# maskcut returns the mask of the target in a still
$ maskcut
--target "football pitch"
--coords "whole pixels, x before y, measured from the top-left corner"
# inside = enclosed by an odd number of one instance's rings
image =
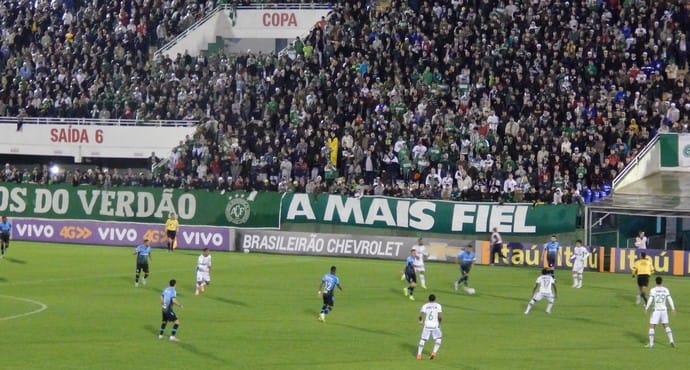
[[[559,293],[552,315],[545,314],[546,301],[537,303],[529,316],[523,313],[539,270],[531,268],[475,266],[469,283],[478,291],[473,297],[452,289],[459,272],[453,264],[427,263],[427,290],[417,289],[414,303],[403,296],[400,274],[403,261],[389,261],[213,252],[212,283],[201,296],[193,296],[197,252],[154,250],[149,284],[134,288],[134,249],[13,242],[6,258],[0,261],[0,369],[422,369],[639,369],[651,366],[661,369],[685,369],[690,357],[690,280],[666,276],[666,285],[671,291],[679,311],[670,317],[677,348],[671,348],[662,327],[657,328],[655,349],[646,349],[648,318],[635,302],[636,285],[628,274],[585,273],[583,289],[572,289],[569,271],[557,271]],[[421,329],[417,323],[418,311],[431,292],[443,306],[443,342],[436,359],[428,360],[433,341],[427,341],[422,361],[414,359]],[[181,321],[177,343],[156,339],[160,322],[160,292],[171,278],[177,279],[178,298],[185,308],[176,310]],[[344,290],[336,293],[335,307],[324,324],[316,320],[322,303],[317,293],[320,278],[335,264]]]

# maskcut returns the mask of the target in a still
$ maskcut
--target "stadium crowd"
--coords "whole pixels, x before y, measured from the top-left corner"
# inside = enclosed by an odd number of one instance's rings
[[[438,199],[575,202],[587,192],[603,189],[657,132],[687,132],[690,119],[690,83],[688,45],[690,34],[690,5],[659,1],[613,0],[516,0],[390,1],[390,7],[380,10],[369,1],[337,2],[328,18],[318,23],[307,37],[297,39],[280,55],[248,51],[242,54],[152,59],[150,50],[213,8],[214,2],[174,1],[67,2],[37,0],[23,10],[0,8],[3,25],[0,65],[3,70],[0,112],[10,115],[41,115],[201,120],[196,134],[181,141],[164,161],[162,174],[116,174],[98,170],[64,180],[99,185],[137,184],[217,190],[244,189],[341,193],[357,196],[369,194]]]

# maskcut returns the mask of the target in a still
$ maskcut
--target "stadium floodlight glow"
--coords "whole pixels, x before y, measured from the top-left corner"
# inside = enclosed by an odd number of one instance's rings
[[[52,165],[50,168],[50,173],[53,175],[57,175],[59,173],[60,169],[58,165]]]

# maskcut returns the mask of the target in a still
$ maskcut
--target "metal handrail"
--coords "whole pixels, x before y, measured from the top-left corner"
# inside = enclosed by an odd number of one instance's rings
[[[619,172],[612,182],[612,189],[615,189],[616,185],[636,166],[638,165],[640,160],[650,151],[658,141],[659,136],[658,132],[643,149],[634,157],[632,161],[625,166],[621,172]]]
[[[154,60],[161,56],[164,52],[170,49],[176,45],[180,40],[198,28],[212,17],[216,15],[219,11],[232,10],[231,17],[233,21],[236,14],[234,5],[228,4],[223,4],[217,6],[209,13],[201,19],[194,23],[186,29],[181,33],[161,47],[154,53]]]
[[[287,53],[290,48],[291,44],[289,42],[288,45],[281,50],[277,53],[278,57],[281,57]],[[314,24],[309,30],[306,36],[304,37],[306,37],[310,36],[313,31],[319,26],[315,25]],[[333,13],[333,11],[329,11],[327,15],[326,16],[327,19],[331,19],[330,18]],[[324,9],[332,9],[332,6],[326,6],[328,7],[324,7]]]
[[[261,10],[266,9],[290,9],[294,10],[317,9],[329,9],[333,8],[333,3],[269,3],[264,4],[260,4],[240,5],[236,6],[236,9]]]
[[[187,127],[194,126],[200,122],[196,120],[151,120],[145,121],[133,119],[109,119],[87,118],[71,118],[49,117],[25,117],[21,119],[24,125],[46,125],[50,124],[57,125],[90,125],[113,126],[146,126],[169,127]],[[0,124],[7,124],[16,125],[20,120],[18,117],[0,116]]]

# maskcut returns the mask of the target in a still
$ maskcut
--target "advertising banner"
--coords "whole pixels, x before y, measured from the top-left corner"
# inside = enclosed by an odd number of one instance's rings
[[[119,223],[95,221],[61,220],[13,218],[13,240],[99,245],[122,246],[135,246],[142,243],[145,238],[150,240],[153,247],[165,247],[166,234],[162,225],[158,224],[126,223]],[[207,247],[213,250],[230,251],[231,243],[230,233],[228,228],[196,226],[181,226],[177,236],[177,249],[202,249]]]
[[[162,224],[167,218],[170,212],[176,212],[181,225],[197,225],[263,228],[277,228],[279,224],[278,210],[281,194],[273,192],[229,192],[224,194],[202,190],[186,191],[179,189],[168,189],[145,187],[114,187],[107,189],[93,186],[49,185],[2,183],[0,187],[0,213],[7,214],[11,217],[86,220],[156,223]]]
[[[276,232],[257,230],[236,230],[236,251],[255,252],[283,254],[330,256],[337,256],[404,260],[410,253],[410,249],[418,243],[417,238],[411,237],[390,237],[363,235],[350,235],[315,233]],[[461,248],[469,244],[474,244],[474,241],[464,240],[452,240],[424,239],[426,261],[454,261]]]
[[[480,244],[483,264],[489,264],[521,266],[545,267],[546,263],[545,254],[542,245],[526,243],[504,243],[501,250],[502,254],[508,258],[502,258],[499,256],[491,256],[491,246],[489,241],[482,241]],[[585,263],[585,270],[603,272],[604,252],[604,247],[589,247],[590,254]],[[573,255],[574,246],[562,246],[558,249],[556,264],[556,269],[572,269],[573,265],[571,258]]]
[[[651,249],[645,249],[644,251],[651,260],[656,274],[667,274],[682,275],[689,272],[680,272],[688,269],[682,267],[687,265],[684,256],[685,252],[681,251],[674,251]],[[639,259],[641,251],[633,248],[611,248],[610,253],[610,262],[609,271],[613,272],[632,273],[632,267],[637,259]]]
[[[321,194],[317,198],[309,194],[288,193],[282,198],[281,209],[281,222],[341,224],[345,225],[414,230],[453,234],[468,234],[487,233],[495,226],[502,234],[533,234],[542,235],[575,230],[577,205],[549,205],[474,203],[378,197],[364,197],[360,198]]]

